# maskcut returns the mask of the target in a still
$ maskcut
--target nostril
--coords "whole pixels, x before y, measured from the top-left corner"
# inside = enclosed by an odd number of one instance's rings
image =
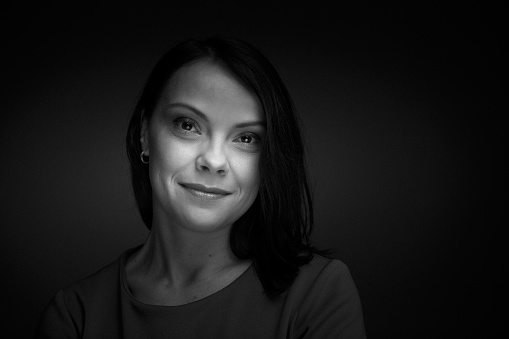
[[[215,157],[210,153],[206,153],[208,154],[203,154],[198,157],[195,162],[197,170],[204,172],[217,173],[215,174],[224,175],[229,172],[229,167],[226,158],[222,157],[222,158]]]

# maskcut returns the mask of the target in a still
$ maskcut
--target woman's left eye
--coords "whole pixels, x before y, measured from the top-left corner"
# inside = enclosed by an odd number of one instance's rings
[[[261,142],[261,140],[259,136],[253,133],[248,133],[240,136],[234,140],[234,142],[238,142],[243,144],[243,146],[250,147],[258,147]]]

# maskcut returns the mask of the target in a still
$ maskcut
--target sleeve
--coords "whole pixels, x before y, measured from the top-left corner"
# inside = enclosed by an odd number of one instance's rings
[[[43,312],[39,320],[39,321],[34,338],[38,339],[49,338],[80,338],[76,322],[71,315],[71,312],[66,304],[64,292],[63,290],[59,290],[54,296]]]
[[[307,292],[298,311],[294,332],[297,338],[307,339],[311,338],[360,339],[366,338],[363,316],[360,299],[358,292],[348,268],[344,263],[338,260],[331,260],[316,277]]]

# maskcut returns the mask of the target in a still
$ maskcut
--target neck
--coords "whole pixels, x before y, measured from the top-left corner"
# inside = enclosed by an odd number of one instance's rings
[[[155,222],[147,240],[138,253],[134,256],[133,261],[136,266],[144,268],[146,274],[157,280],[162,280],[170,286],[182,287],[190,286],[211,279],[233,267],[243,262],[233,254],[229,245],[229,232],[231,227],[226,227],[216,231],[200,233]]]

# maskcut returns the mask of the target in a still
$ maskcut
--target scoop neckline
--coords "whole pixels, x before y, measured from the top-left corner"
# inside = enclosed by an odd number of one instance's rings
[[[232,289],[237,285],[241,283],[241,281],[246,279],[247,275],[254,269],[254,265],[252,262],[245,271],[229,284],[217,291],[205,297],[189,303],[178,305],[163,305],[151,304],[145,303],[135,298],[131,292],[127,282],[126,270],[125,269],[126,264],[128,257],[143,245],[139,245],[125,251],[120,258],[119,269],[121,283],[123,290],[127,295],[131,301],[137,304],[145,307],[167,309],[173,309],[193,306],[202,303],[204,303],[211,299],[216,297],[221,294],[225,293]]]

